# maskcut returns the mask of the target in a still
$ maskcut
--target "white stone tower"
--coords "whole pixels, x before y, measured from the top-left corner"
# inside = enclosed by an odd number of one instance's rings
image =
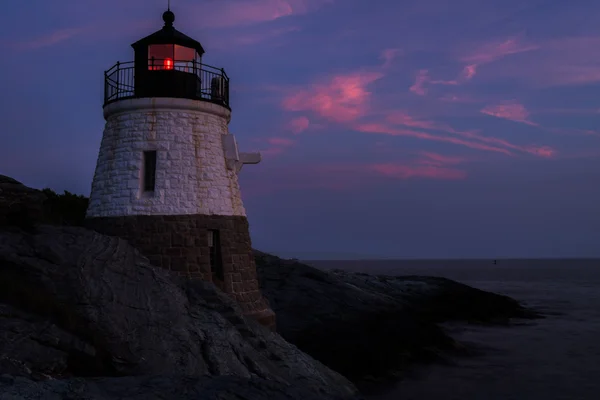
[[[235,138],[227,129],[232,115],[229,103],[229,79],[224,70],[202,64],[203,49],[200,43],[173,28],[174,14],[169,10],[163,14],[164,28],[133,44],[135,55],[133,62],[118,63],[105,73],[104,117],[106,122],[93,181],[86,222],[88,226],[100,232],[125,238],[147,256],[152,263],[190,278],[212,281],[237,301],[246,314],[253,316],[263,324],[274,327],[275,317],[261,293],[258,285],[247,220],[238,182],[238,174],[244,164],[255,164],[261,161],[260,153],[239,153]]]

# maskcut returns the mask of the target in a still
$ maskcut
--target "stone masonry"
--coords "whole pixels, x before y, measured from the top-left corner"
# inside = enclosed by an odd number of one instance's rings
[[[229,135],[228,126],[230,111],[224,107],[212,103],[186,99],[156,98],[143,98],[118,101],[108,105],[104,111],[106,122],[92,187],[88,217],[160,214],[164,215],[181,214],[191,214],[246,215],[241,198],[236,169],[226,167],[222,136]],[[157,150],[156,189],[151,195],[142,191],[142,173],[143,151]]]

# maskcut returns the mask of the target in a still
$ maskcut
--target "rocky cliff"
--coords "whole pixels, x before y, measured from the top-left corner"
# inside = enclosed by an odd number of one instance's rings
[[[125,241],[77,227],[47,225],[44,194],[0,175],[0,399],[167,399],[339,399],[358,398],[357,389],[347,378],[358,383],[370,376],[384,376],[391,371],[400,371],[414,361],[433,359],[442,351],[456,348],[456,343],[435,324],[450,319],[482,322],[532,316],[515,301],[440,278],[375,276],[338,272],[325,272],[294,262],[255,252],[261,288],[278,316],[278,333],[271,332],[243,316],[236,303],[209,283],[187,281],[151,264]]]

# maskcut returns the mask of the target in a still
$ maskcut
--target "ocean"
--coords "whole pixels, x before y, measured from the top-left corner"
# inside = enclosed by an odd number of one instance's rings
[[[453,337],[477,350],[475,356],[453,358],[449,364],[418,366],[412,370],[410,376],[380,392],[368,394],[366,398],[372,400],[431,400],[436,399],[455,400],[580,400],[597,399],[600,395],[600,260],[575,259],[571,260],[540,259],[536,260],[498,260],[495,266],[492,260],[310,261],[306,263],[325,270],[337,268],[351,271],[395,275],[425,275],[446,277],[481,289],[513,297],[525,305],[546,314],[546,318],[507,327],[482,327],[449,324],[443,325]]]

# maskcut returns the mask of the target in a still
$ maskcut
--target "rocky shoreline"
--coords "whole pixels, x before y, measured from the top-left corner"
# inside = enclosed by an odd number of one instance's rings
[[[440,360],[448,354],[462,354],[469,350],[456,342],[439,327],[437,323],[453,321],[478,324],[510,324],[513,318],[528,319],[541,317],[536,313],[523,307],[515,299],[476,289],[445,278],[414,276],[389,276],[341,271],[322,271],[292,260],[285,260],[256,251],[257,270],[263,293],[278,316],[278,332],[286,339],[313,357],[361,386],[375,380],[397,379],[410,364]]]
[[[462,348],[436,324],[446,321],[464,321],[468,323],[509,323],[512,318],[533,318],[538,316],[507,297],[481,291],[446,279],[429,277],[389,277],[339,271],[325,272],[292,260],[285,260],[257,251],[255,255],[261,289],[277,315],[277,334],[244,317],[236,303],[209,283],[187,281],[153,265],[127,242],[78,227],[54,225],[47,216],[43,193],[0,175],[0,400],[17,399],[268,399],[360,399],[358,388],[375,379],[395,378],[415,362],[434,361],[442,355]]]

